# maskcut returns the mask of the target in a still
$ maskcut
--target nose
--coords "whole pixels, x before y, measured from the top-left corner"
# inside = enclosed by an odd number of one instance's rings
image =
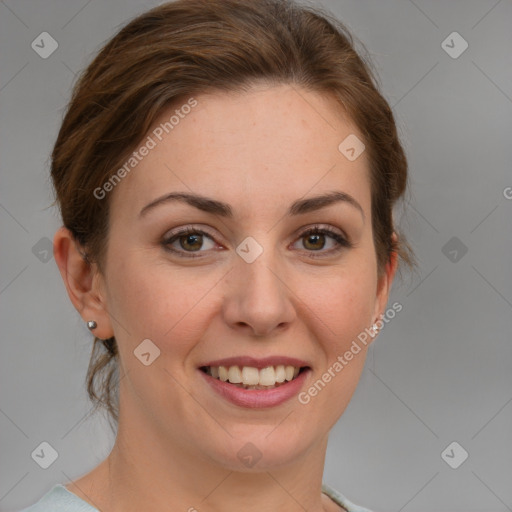
[[[293,292],[282,267],[272,255],[270,250],[266,250],[254,261],[250,263],[237,256],[234,262],[234,267],[227,277],[226,292],[223,304],[223,314],[225,322],[233,329],[238,331],[245,336],[266,337],[272,336],[274,332],[281,332],[291,325],[296,315],[293,303]]]

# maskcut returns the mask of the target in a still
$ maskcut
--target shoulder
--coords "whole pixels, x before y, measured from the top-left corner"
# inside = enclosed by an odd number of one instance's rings
[[[336,490],[331,487],[325,483],[322,483],[322,492],[329,496],[333,501],[344,508],[348,512],[373,512],[368,509],[357,505],[352,502],[346,498],[343,494]]]
[[[18,512],[97,512],[99,511],[73,493],[66,489],[63,484],[57,484],[52,488],[36,503]],[[355,504],[346,498],[343,494],[322,482],[322,492],[329,496],[333,501],[347,510],[347,512],[371,512],[370,510]]]
[[[68,490],[61,484],[56,484],[38,501],[34,504],[18,512],[98,512],[96,509]]]

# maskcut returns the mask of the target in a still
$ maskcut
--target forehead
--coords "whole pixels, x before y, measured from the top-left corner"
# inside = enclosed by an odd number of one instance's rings
[[[281,85],[255,87],[247,92],[225,92],[197,95],[176,103],[161,114],[136,149],[146,146],[151,149],[146,151],[116,187],[111,198],[113,210],[125,212],[140,210],[155,197],[172,191],[193,192],[218,198],[241,208],[261,208],[262,204],[277,204],[285,202],[283,207],[300,197],[338,189],[357,197],[365,210],[369,207],[370,193],[366,153],[351,162],[339,149],[340,143],[350,137],[362,138],[357,128],[333,97],[307,91],[296,86]]]

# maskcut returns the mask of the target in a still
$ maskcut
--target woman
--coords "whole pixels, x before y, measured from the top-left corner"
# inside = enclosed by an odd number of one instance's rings
[[[118,431],[112,452],[98,467],[74,482],[56,486],[28,511],[64,510],[69,511],[261,511],[365,511],[321,482],[329,432],[346,408],[363,369],[367,349],[379,331],[399,259],[413,266],[413,253],[394,227],[392,210],[407,188],[407,163],[389,106],[377,89],[370,70],[354,50],[350,33],[326,14],[282,0],[181,0],[159,6],[135,19],[107,43],[77,83],[52,154],[52,177],[64,225],[54,236],[54,254],[70,299],[95,337],[87,383],[91,399],[107,409]]]

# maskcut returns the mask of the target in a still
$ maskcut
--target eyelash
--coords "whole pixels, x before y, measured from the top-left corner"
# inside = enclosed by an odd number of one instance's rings
[[[329,227],[315,226],[301,233],[298,238],[299,239],[313,235],[322,234],[326,234],[337,242],[338,246],[334,249],[327,251],[305,251],[312,253],[317,252],[321,253],[320,255],[310,254],[309,257],[314,258],[319,258],[326,257],[325,254],[330,255],[335,254],[345,249],[352,248],[353,244],[347,239]],[[199,258],[204,256],[196,255],[190,252],[173,249],[169,246],[182,236],[200,234],[198,235],[204,235],[213,240],[213,237],[208,233],[200,229],[196,229],[190,226],[162,240],[162,244],[166,250],[184,258]],[[200,253],[205,251],[196,251]]]

